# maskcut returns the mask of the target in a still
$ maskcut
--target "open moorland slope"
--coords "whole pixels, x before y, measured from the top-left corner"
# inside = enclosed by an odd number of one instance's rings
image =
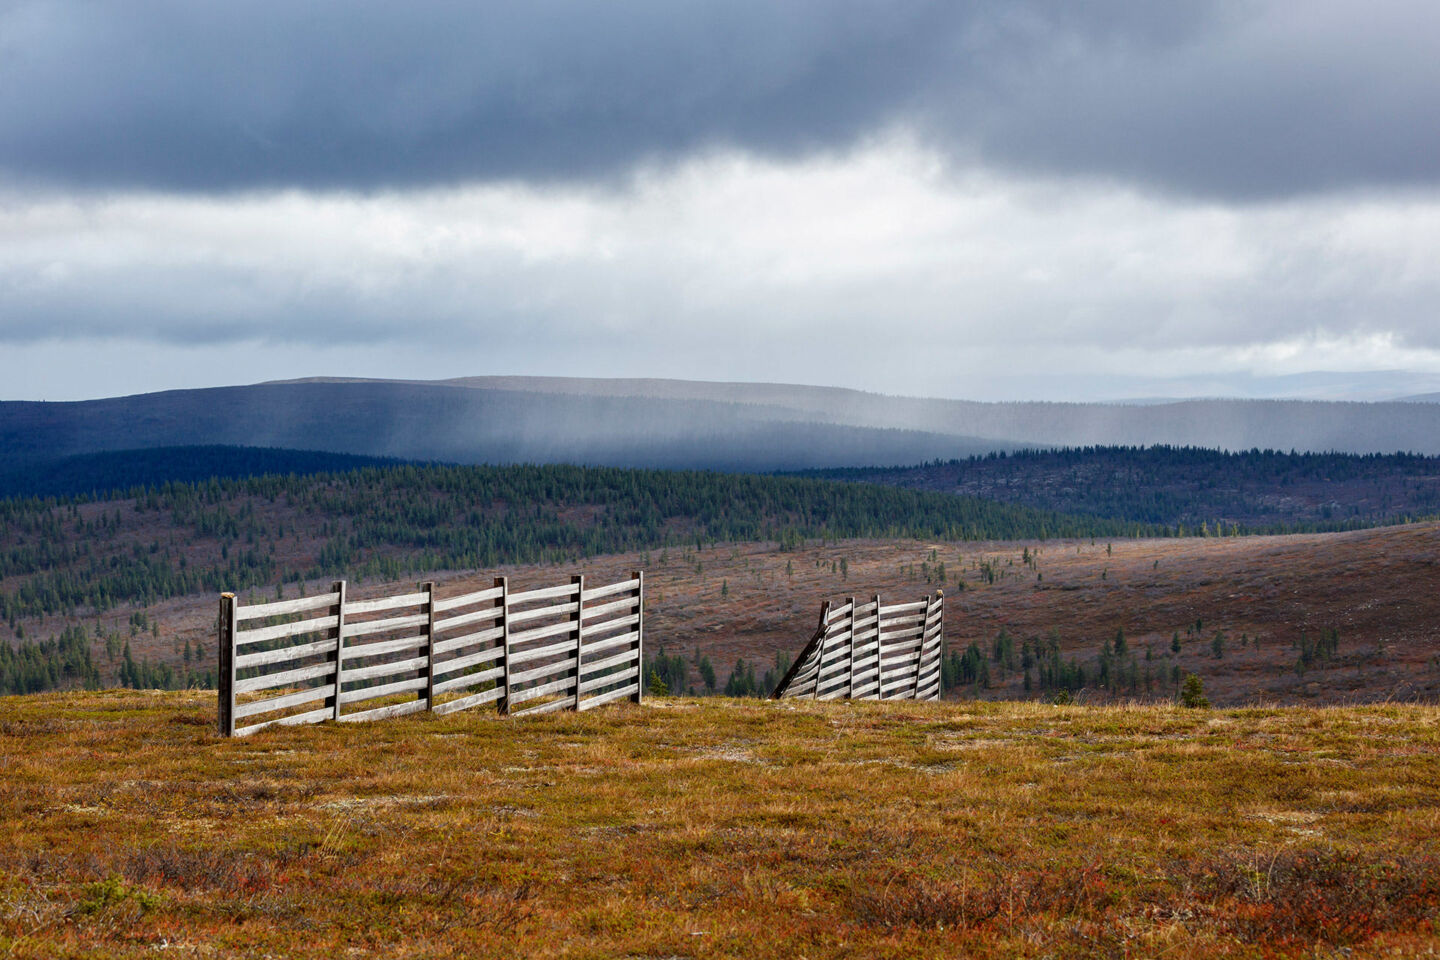
[[[952,671],[965,696],[1050,697],[1062,692],[1110,698],[1171,696],[1182,673],[1199,673],[1218,703],[1430,699],[1440,693],[1436,645],[1440,611],[1440,525],[1429,523],[1310,535],[1134,538],[1135,523],[1111,518],[1079,517],[939,493],[796,478],[547,467],[397,468],[310,477],[273,477],[180,484],[90,503],[0,500],[0,691],[92,685],[183,686],[203,681],[214,664],[215,596],[225,588],[256,598],[324,589],[333,578],[347,578],[356,597],[384,593],[410,578],[434,577],[445,591],[472,588],[501,573],[529,586],[578,572],[621,577],[640,567],[649,572],[650,652],[681,656],[687,673],[679,687],[704,692],[697,656],[711,659],[719,690],[740,657],[761,677],[778,655],[793,654],[810,635],[821,600],[853,594],[908,598],[942,586],[948,593],[946,633],[954,653],[971,657]]]
[[[949,697],[1050,699],[1063,689],[1093,701],[1172,698],[1179,674],[1196,673],[1216,704],[1361,702],[1440,699],[1440,524],[1429,523],[1351,532],[1267,537],[1083,540],[959,543],[917,540],[846,540],[782,549],[771,541],[609,554],[560,564],[507,565],[491,569],[433,574],[443,594],[478,589],[502,573],[521,586],[551,583],[572,573],[621,578],[637,567],[647,570],[647,653],[681,657],[688,691],[707,692],[696,663],[702,655],[713,662],[719,690],[740,658],[760,674],[780,656],[794,656],[812,634],[822,600],[879,592],[888,599],[915,598],[944,585],[946,647],[957,655],[973,644],[983,653],[988,686],[975,677],[956,677]],[[195,594],[148,607],[155,629],[128,636],[136,657],[179,664],[185,645],[214,656],[215,596]],[[1049,658],[1053,638],[1062,664],[1086,667],[1085,681],[1042,683],[1040,653]],[[359,598],[396,593],[396,581],[374,577],[351,588]],[[1111,656],[1108,682],[1101,681],[1099,660],[1119,630],[1125,633],[1125,651]],[[94,657],[104,671],[118,667],[97,644]],[[1026,690],[1024,653],[1027,642],[1036,653]],[[110,629],[129,633],[122,610]],[[1002,632],[1011,642],[995,650]],[[64,620],[46,621],[58,631]]]
[[[20,957],[691,957],[1413,957],[1439,947],[1440,859],[1434,755],[1440,747],[1440,711],[1411,706],[1196,711],[1173,707],[1058,707],[1040,704],[780,703],[724,698],[672,699],[515,721],[470,712],[359,725],[282,728],[231,742],[214,735],[212,696],[109,691],[0,699],[0,953]]]

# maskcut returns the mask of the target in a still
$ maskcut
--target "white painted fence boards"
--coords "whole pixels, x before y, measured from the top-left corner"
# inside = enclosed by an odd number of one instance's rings
[[[338,624],[337,617],[333,616],[296,621],[271,626],[237,631],[236,646],[242,646],[277,639],[282,639],[309,633],[328,631]]]
[[[347,601],[345,581],[337,581],[328,594],[242,606],[234,594],[222,594],[219,625],[220,731],[229,736],[247,735],[272,726],[312,723],[330,719],[351,722],[382,719],[427,710],[442,714],[495,702],[503,715],[514,705],[558,694],[562,699],[540,703],[517,713],[540,713],[561,709],[586,709],[626,697],[640,702],[644,640],[644,577],[637,571],[625,580],[588,589],[579,575],[571,583],[510,593],[503,577],[493,587],[448,598],[437,598],[432,584],[422,584],[419,592]],[[239,726],[236,719],[290,710],[319,700],[324,706]],[[323,615],[241,629],[238,624],[320,611]],[[357,712],[343,713],[342,706],[391,697],[408,698]],[[440,702],[436,696],[484,684],[494,686]],[[274,690],[275,696],[238,702],[235,695]],[[472,625],[483,626],[464,635],[440,637]],[[363,618],[417,607],[421,612]],[[272,647],[242,654],[240,648],[259,644]],[[516,622],[538,624],[521,632],[511,629]],[[440,616],[487,602],[493,606]],[[243,673],[280,666],[252,677]]]
[[[820,700],[873,698],[882,699],[939,699],[939,666],[943,652],[943,590],[920,601],[885,605],[878,596],[863,604],[852,597],[837,605],[823,603],[817,629],[773,694],[777,698],[801,697]]]
[[[336,594],[331,593],[243,606],[237,605],[237,622],[279,615],[284,615],[310,611],[334,605],[338,599]]]

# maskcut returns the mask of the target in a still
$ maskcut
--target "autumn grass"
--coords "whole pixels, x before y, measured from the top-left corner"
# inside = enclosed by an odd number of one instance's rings
[[[230,742],[213,735],[213,695],[107,692],[0,699],[0,956],[506,957],[1333,956],[1412,955],[1440,945],[1440,708],[1408,706],[1190,711],[1169,707],[1059,707],[1035,704],[829,704],[663,699],[587,712],[508,721],[478,713],[277,730]]]

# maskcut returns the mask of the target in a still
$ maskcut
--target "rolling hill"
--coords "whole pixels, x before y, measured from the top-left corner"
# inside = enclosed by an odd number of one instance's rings
[[[209,445],[257,446],[458,463],[559,463],[746,471],[897,465],[1033,447],[1164,444],[1234,450],[1267,449],[1327,452],[1440,454],[1440,404],[1246,400],[1198,400],[1149,404],[988,403],[886,396],[841,388],[681,381],[494,377],[431,382],[321,379],[160,393],[63,403],[0,402],[0,451],[9,470],[73,455],[134,448]]]

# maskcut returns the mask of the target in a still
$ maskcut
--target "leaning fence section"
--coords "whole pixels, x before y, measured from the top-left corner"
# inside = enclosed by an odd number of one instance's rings
[[[939,591],[917,602],[883,605],[878,594],[866,603],[852,597],[837,606],[826,600],[822,607],[818,629],[777,688],[774,697],[816,699],[939,700],[943,634],[943,591]]]
[[[336,581],[328,594],[242,606],[233,593],[221,594],[219,622],[219,728],[225,736],[241,736],[274,725],[375,720],[423,711],[442,714],[494,703],[499,713],[514,715],[588,709],[621,699],[641,700],[644,616],[644,573],[634,572],[629,580],[589,587],[581,575],[562,585],[511,592],[506,578],[497,578],[490,588],[450,597],[438,596],[433,582],[422,583],[416,592],[368,599],[349,598],[345,581]]]

